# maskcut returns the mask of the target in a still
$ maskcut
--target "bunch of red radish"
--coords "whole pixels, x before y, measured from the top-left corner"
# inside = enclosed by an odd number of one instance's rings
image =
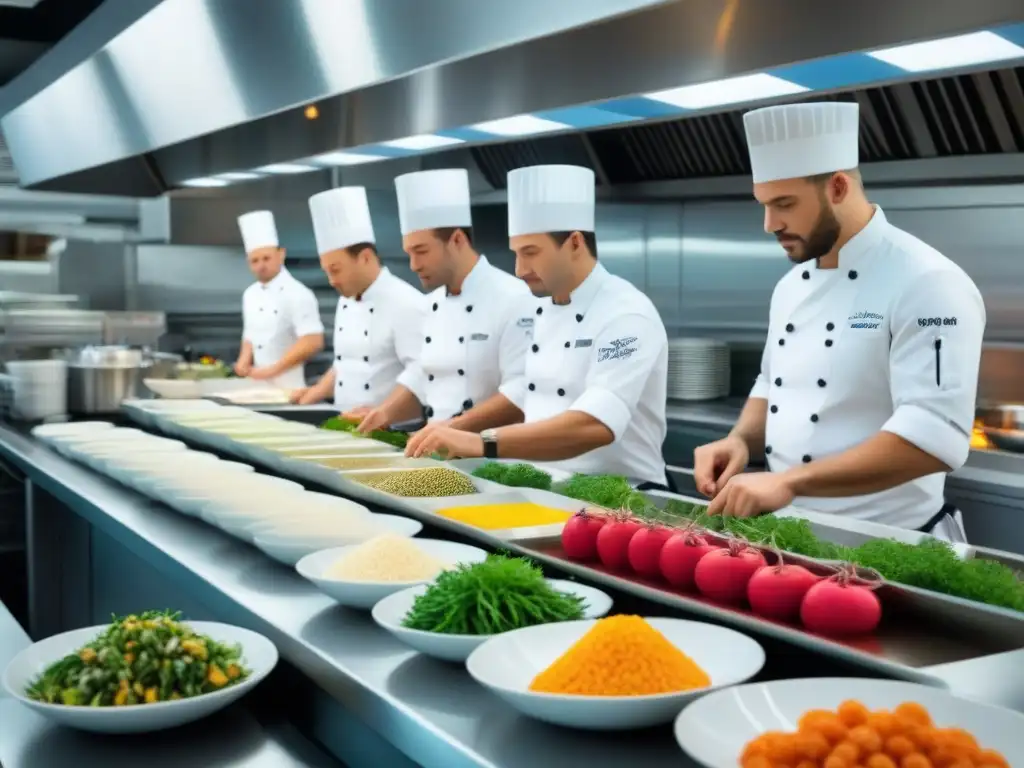
[[[737,539],[717,540],[695,526],[679,529],[640,521],[626,511],[610,513],[602,509],[582,509],[565,524],[561,538],[563,550],[570,559],[600,563],[611,571],[631,571],[649,580],[662,580],[682,591],[696,591],[717,602],[734,605],[748,605],[757,616],[782,621],[800,620],[809,631],[830,636],[851,636],[872,633],[881,621],[882,607],[874,590],[878,584],[861,579],[851,566],[824,578],[799,565],[784,563],[780,552],[775,564],[769,565],[762,552]]]

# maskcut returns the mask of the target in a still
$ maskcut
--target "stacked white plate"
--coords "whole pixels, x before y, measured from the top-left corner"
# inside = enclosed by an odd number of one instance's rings
[[[669,340],[667,394],[669,399],[695,401],[716,399],[728,396],[730,388],[730,350],[728,344],[720,340],[697,338],[681,338]]]

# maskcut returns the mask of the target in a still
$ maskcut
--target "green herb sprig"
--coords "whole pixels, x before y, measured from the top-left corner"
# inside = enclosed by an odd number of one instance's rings
[[[498,462],[485,462],[471,472],[473,476],[507,486],[550,490],[552,486],[552,478],[550,474],[527,463],[520,463],[510,464]]]
[[[548,584],[539,568],[526,559],[491,554],[484,562],[469,565],[461,564],[456,569],[444,572],[417,598],[402,623],[403,627],[428,632],[456,635],[491,635],[540,624],[581,619],[584,615],[584,600],[580,597],[559,592]]]
[[[391,430],[381,430],[377,429],[365,435],[359,434],[360,437],[364,437],[394,446],[401,449],[405,449],[409,437],[407,433]],[[321,429],[346,432],[352,434],[358,434],[358,428],[359,422],[338,416],[334,416],[321,424]]]
[[[625,477],[613,475],[592,475],[576,474],[571,478],[556,485],[551,489],[562,495],[612,510],[629,509],[636,513],[641,513],[651,505],[645,496],[634,489]]]

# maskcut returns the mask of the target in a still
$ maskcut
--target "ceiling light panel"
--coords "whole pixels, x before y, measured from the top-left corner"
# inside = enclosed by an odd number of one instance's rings
[[[683,108],[694,110],[784,96],[799,94],[808,91],[806,87],[766,73],[758,73],[749,75],[725,79],[651,93],[645,97]]]
[[[332,166],[352,166],[375,162],[386,159],[384,156],[359,153],[355,152],[345,152],[339,151],[318,156],[314,158],[314,162]]]
[[[990,31],[982,31],[941,39],[898,46],[867,53],[870,57],[887,63],[909,72],[923,72],[987,64],[1024,58],[1024,48]]]
[[[277,163],[261,167],[255,170],[263,173],[280,174],[280,175],[306,173],[317,169],[311,166],[293,163]]]
[[[492,135],[511,137],[533,135],[550,132],[569,129],[570,125],[526,114],[512,117],[479,123],[469,126],[474,130]]]
[[[381,146],[412,151],[425,151],[454,145],[464,143],[462,139],[432,134],[421,134],[391,141],[383,142]]]

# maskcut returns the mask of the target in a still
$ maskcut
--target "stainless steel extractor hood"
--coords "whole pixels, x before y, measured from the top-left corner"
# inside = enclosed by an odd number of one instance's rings
[[[0,119],[23,185],[41,189],[155,195],[191,179],[266,166],[512,116],[687,85],[852,51],[866,50],[1022,21],[1021,0],[932,0],[925,15],[915,1],[863,0],[857,4],[798,0],[526,0],[511,4],[473,0],[432,0],[430,4],[392,0],[166,0],[86,61]]]

